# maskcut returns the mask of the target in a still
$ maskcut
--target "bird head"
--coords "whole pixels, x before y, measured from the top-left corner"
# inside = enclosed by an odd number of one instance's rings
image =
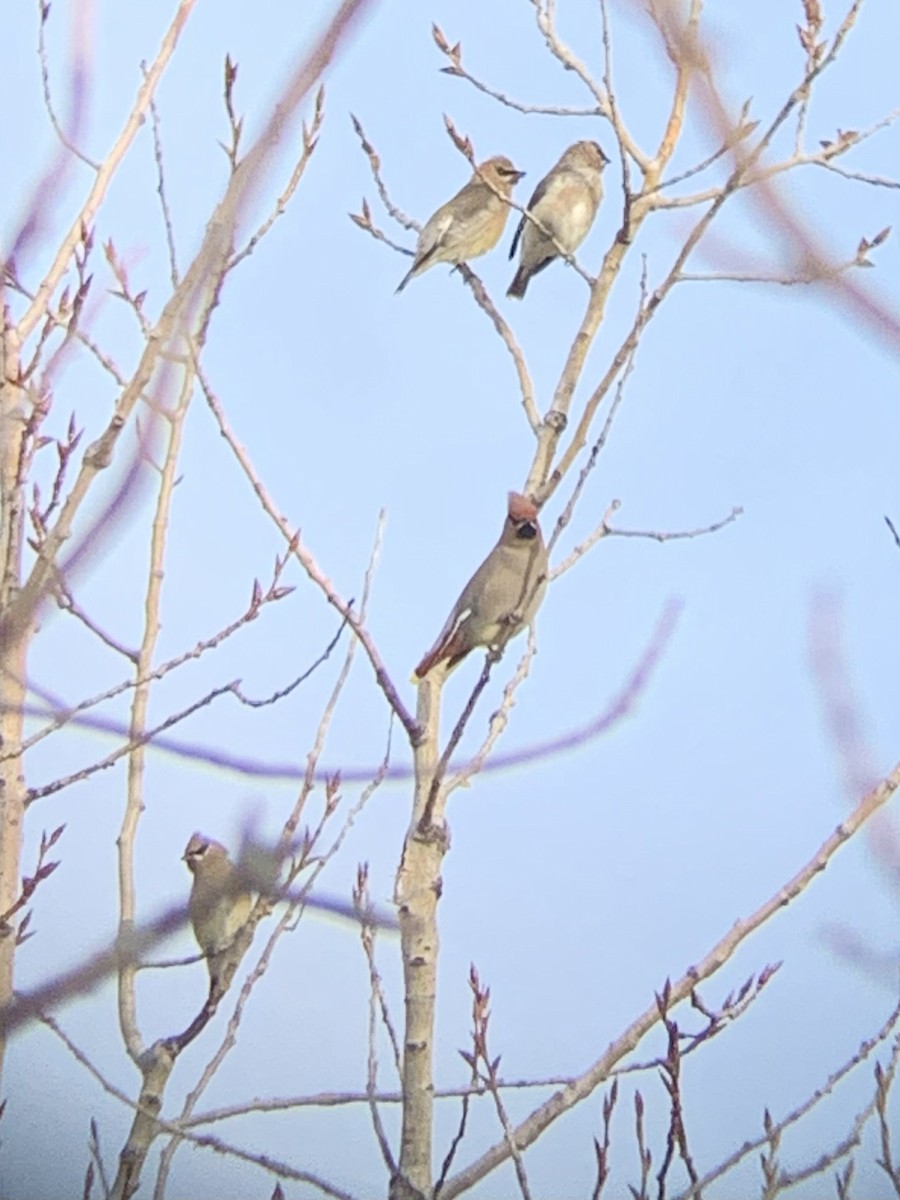
[[[540,531],[537,520],[538,516],[538,509],[530,499],[516,492],[510,492],[508,500],[508,522],[512,529],[516,538],[523,540],[531,540],[538,536]]]
[[[182,857],[190,871],[194,874],[204,865],[217,861],[227,861],[228,856],[227,851],[222,844],[196,831],[191,837],[186,847]]]
[[[477,176],[488,182],[504,195],[509,195],[517,182],[525,175],[524,171],[519,171],[506,156],[496,156],[478,165]]]
[[[589,167],[597,171],[602,171],[605,166],[609,164],[610,160],[596,141],[590,140],[583,140],[572,145],[565,153],[563,157],[574,164]]]

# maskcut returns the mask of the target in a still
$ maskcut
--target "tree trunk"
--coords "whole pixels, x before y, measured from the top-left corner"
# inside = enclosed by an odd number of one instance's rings
[[[13,610],[21,585],[22,551],[25,512],[24,491],[20,481],[21,457],[25,431],[21,389],[15,381],[18,377],[18,350],[15,333],[4,313],[4,326],[0,335],[0,919],[8,917],[19,896],[24,813],[26,794],[22,746],[27,652],[32,623],[32,614],[20,614],[14,618]],[[12,999],[18,919],[6,919],[0,927],[0,1007]],[[7,1039],[0,1033],[0,1078]]]

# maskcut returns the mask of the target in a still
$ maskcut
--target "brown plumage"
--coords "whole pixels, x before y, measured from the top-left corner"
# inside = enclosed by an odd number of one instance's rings
[[[499,541],[465,586],[435,644],[415,669],[415,676],[420,680],[439,663],[446,663],[449,672],[474,648],[484,646],[499,649],[532,621],[546,591],[548,572],[548,555],[538,523],[538,510],[531,500],[512,491],[509,495],[508,513]]]
[[[399,294],[411,279],[438,263],[458,264],[486,253],[496,245],[504,230],[509,212],[509,206],[502,197],[509,198],[515,185],[524,173],[517,170],[509,159],[503,156],[496,156],[480,164],[466,185],[450,200],[439,208],[429,219],[419,235],[413,264],[396,289]]]
[[[189,903],[189,913],[196,940],[207,961],[210,979],[210,994],[219,994],[226,989],[238,961],[229,951],[238,933],[248,919],[252,906],[252,897],[242,884],[240,874],[222,844],[199,833],[193,833],[182,856],[194,878]]]
[[[573,254],[586,237],[595,218],[603,193],[601,175],[609,160],[595,141],[580,141],[567,148],[556,164],[539,183],[526,208],[553,237],[549,237],[523,214],[514,236],[509,255],[513,259],[521,238],[521,264],[507,292],[508,296],[522,298],[531,279],[560,255],[557,245],[568,255]]]

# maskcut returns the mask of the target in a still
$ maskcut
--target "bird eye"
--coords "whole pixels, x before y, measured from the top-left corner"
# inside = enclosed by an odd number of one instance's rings
[[[520,525],[516,532],[516,536],[521,539],[530,540],[536,537],[537,533],[537,526],[528,520]]]

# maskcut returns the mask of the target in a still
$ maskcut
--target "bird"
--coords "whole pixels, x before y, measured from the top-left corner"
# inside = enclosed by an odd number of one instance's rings
[[[597,142],[586,140],[577,142],[566,149],[558,161],[538,184],[527,206],[527,212],[533,215],[553,238],[549,237],[524,213],[515,232],[509,254],[512,260],[521,241],[520,265],[507,292],[508,296],[522,298],[532,277],[542,270],[560,254],[560,246],[565,254],[572,255],[586,237],[596,216],[603,193],[601,175],[609,160]]]
[[[187,844],[183,857],[194,878],[189,901],[189,913],[196,940],[207,962],[210,980],[210,996],[220,995],[226,990],[237,963],[235,956],[229,953],[237,935],[248,919],[253,904],[252,897],[242,879],[242,872],[231,862],[226,848],[217,841],[195,831]]]
[[[411,279],[438,263],[458,264],[486,253],[497,244],[505,227],[509,211],[508,201],[516,183],[524,176],[506,156],[495,156],[480,164],[466,185],[430,217],[419,234],[413,264],[396,289],[398,294]]]
[[[500,539],[463,589],[434,645],[414,670],[414,678],[421,680],[440,663],[446,663],[448,673],[472,650],[482,645],[497,650],[532,621],[545,595],[549,568],[548,555],[538,523],[538,509],[530,499],[515,492],[509,492],[508,512]]]

